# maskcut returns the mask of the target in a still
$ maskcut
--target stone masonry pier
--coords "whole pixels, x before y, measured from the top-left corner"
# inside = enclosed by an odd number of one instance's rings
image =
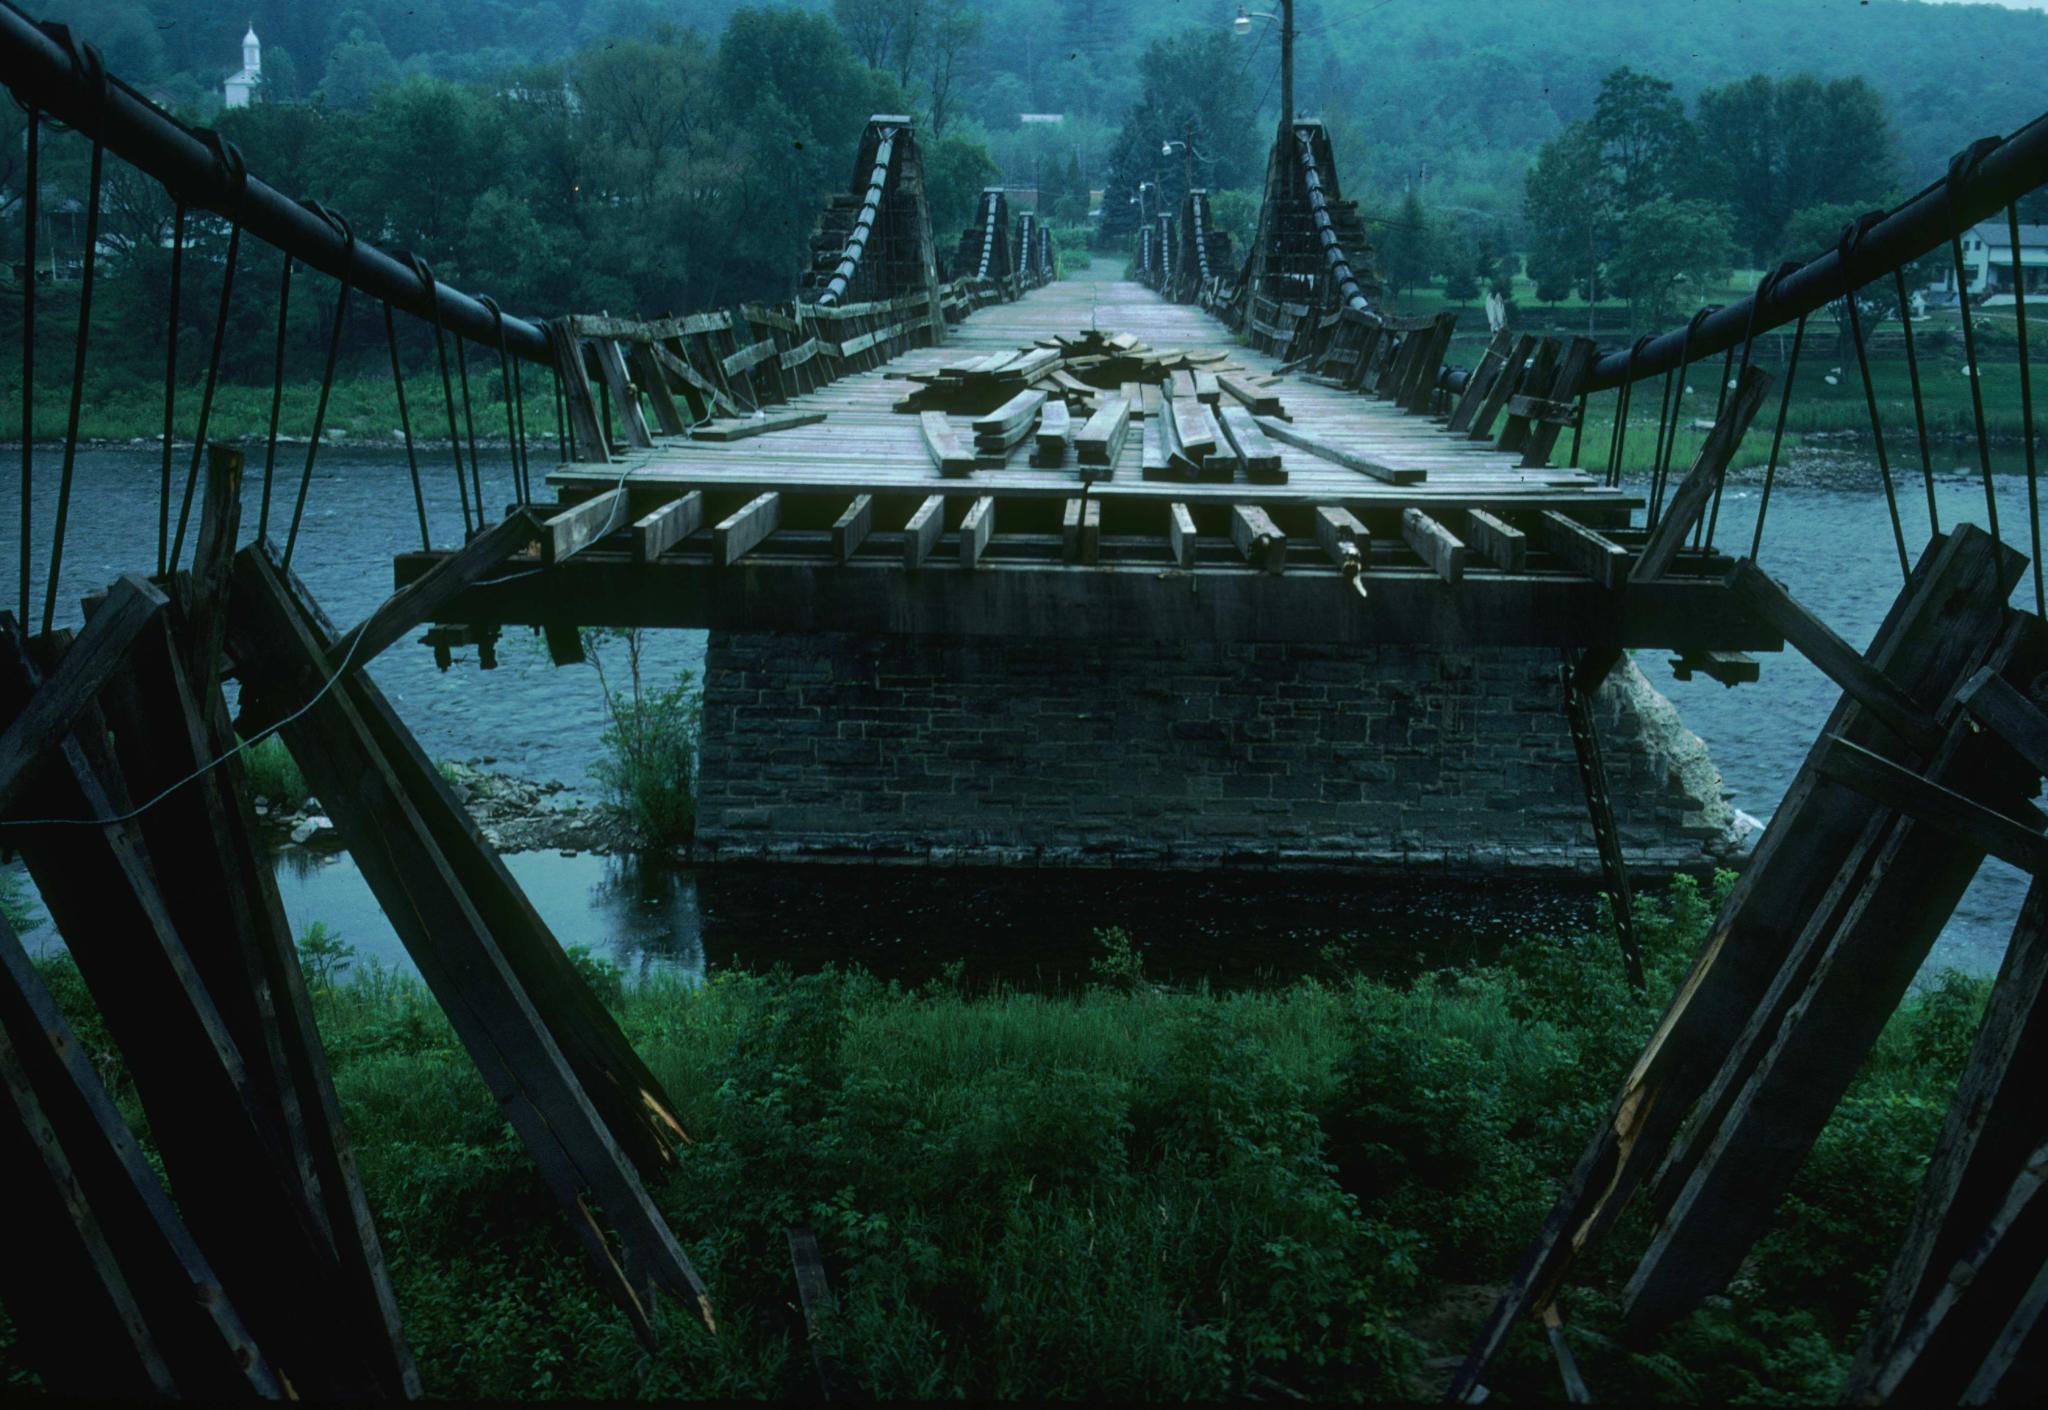
[[[1599,876],[1599,863],[1564,711],[1558,652],[1535,648],[1092,642],[713,631],[708,645],[698,839],[707,858],[1070,866],[1438,869],[1446,873]],[[1623,661],[1599,694],[1599,720],[1617,821],[1630,864],[1651,874],[1711,866],[1736,848],[1734,817],[1704,746],[1631,662]]]

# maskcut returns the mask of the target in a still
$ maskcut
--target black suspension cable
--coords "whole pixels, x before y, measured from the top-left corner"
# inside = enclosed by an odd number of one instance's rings
[[[1981,388],[1981,367],[1979,363],[1969,302],[1968,283],[1959,236],[1953,236],[1950,243],[1956,275],[1961,318],[1981,469],[1990,532],[1996,545],[2002,546],[1990,453]]]
[[[530,450],[527,439],[523,390],[519,361],[514,358],[511,362],[513,398],[516,410],[518,452],[517,457],[520,468],[520,502],[524,505],[531,505],[533,501],[531,485]]]
[[[1910,582],[1911,571],[1895,489],[1890,469],[1880,413],[1869,363],[1868,352],[1862,330],[1857,289],[1848,286],[1847,270],[1855,247],[1870,226],[1883,219],[1883,211],[1871,211],[1845,227],[1838,243],[1844,274],[1843,300],[1847,306],[1852,341],[1855,347],[1860,376],[1871,426],[1880,476],[1904,582]]]
[[[1615,423],[1611,440],[1610,461],[1610,476],[1615,487],[1620,484],[1628,418],[1632,401],[1634,357],[1648,342],[1647,335],[1638,339],[1631,348],[1627,364],[1629,375],[1625,376],[1619,390]]]
[[[1802,314],[1796,324],[1781,397],[1750,554],[1752,561],[1758,558],[1775,478],[1791,395],[1793,390],[1807,317]]]
[[[1902,266],[1893,271],[1903,335],[1914,413],[1915,425],[1931,534],[1939,534],[1939,520],[1926,419],[1915,345],[1911,310]]]
[[[196,489],[199,467],[206,445],[211,412],[217,388],[219,367],[226,338],[226,327],[238,256],[241,228],[234,225],[230,233],[217,312],[214,341],[209,358],[208,372],[203,388],[198,423],[175,535],[166,568],[175,570],[179,561]]]
[[[2038,616],[2048,616],[2048,594],[2044,594],[2040,516],[2038,496],[2034,425],[2020,232],[2016,205],[2010,205],[2006,211],[2014,262],[2013,270],[2016,328],[2022,408],[2022,435],[2027,483],[2032,560]]]
[[[1732,379],[1738,385],[1750,369],[1757,332],[1755,324],[1755,309],[1762,298],[1789,267],[1782,264],[1761,280],[1756,298],[1751,301],[1751,315],[1741,347],[1741,362]],[[1710,549],[1715,542],[1719,513],[1722,503],[1726,480],[1726,466],[1717,478],[1710,509],[1706,518],[1704,532],[1696,538],[1695,548]],[[1723,396],[1718,400],[1715,420],[1717,425],[1726,409],[1726,395],[1731,379],[1724,359]]]
[[[436,285],[429,263],[408,251],[402,253],[401,258],[414,269],[430,292],[429,300],[435,311],[432,321],[452,451],[455,463],[455,475],[464,527],[464,542],[468,541],[475,531],[471,513],[468,486],[464,477],[460,433],[457,423],[452,380],[449,369],[444,329],[439,315],[438,300],[431,295]]]
[[[467,367],[467,340],[459,334],[454,337],[464,423],[469,445],[471,478],[479,530],[486,521],[485,502],[480,476],[480,457],[476,440]]]
[[[495,301],[484,295],[479,300],[492,314],[497,323],[501,387],[505,402],[509,453],[511,464],[515,499],[522,504],[530,502],[525,490],[520,451],[520,439],[515,420],[515,392],[503,336],[502,315]]]
[[[1646,521],[1647,527],[1654,528],[1658,518],[1662,500],[1662,470],[1666,437],[1671,425],[1670,408],[1674,385],[1674,373],[1668,370],[1664,376],[1656,427],[1656,433],[1650,467],[1650,504]],[[1683,376],[1682,365],[1677,374]]]
[[[420,471],[411,427],[395,330],[395,323],[392,305],[385,302],[383,309],[398,409],[418,518],[422,550],[429,550],[431,546]]]
[[[1678,421],[1681,417],[1686,375],[1689,367],[1692,337],[1694,332],[1705,319],[1717,310],[1718,306],[1705,306],[1696,311],[1687,325],[1681,347],[1680,359],[1674,373],[1666,376],[1675,375],[1678,391],[1672,413],[1668,439],[1662,442],[1653,482],[1652,503],[1648,523],[1653,529],[1660,520],[1669,479],[1670,458],[1675,448]]]
[[[173,250],[171,262],[164,393],[164,413],[160,475],[157,550],[157,573],[163,574],[167,567],[169,498],[172,476],[173,439],[175,422],[177,349],[181,312],[181,290],[186,208],[181,200],[174,203]]]
[[[287,347],[287,320],[294,261],[290,253],[285,253],[281,277],[279,309],[274,353],[273,386],[269,418],[257,542],[266,541],[271,506]]]
[[[323,434],[325,415],[329,401],[352,292],[352,281],[345,272],[340,282],[313,425],[281,562],[283,571],[289,571],[308,496],[311,478]],[[309,201],[308,206],[339,229],[352,257],[355,238],[347,220]],[[344,268],[352,267],[352,258]]]
[[[1959,230],[1949,236],[1962,324],[1981,470],[1990,530],[1995,548],[2003,548],[1981,388],[1981,366],[1978,358]],[[2001,146],[1997,139],[1981,139],[1952,158],[1944,182],[1951,207],[1956,208],[1966,199],[1968,187],[1973,183],[1980,163]],[[2014,249],[2015,281],[2021,276],[2021,251]]]
[[[86,229],[71,393],[42,620],[42,631],[46,634],[52,630],[66,533],[88,358],[91,310],[95,279],[104,149],[102,142],[95,138],[91,150]],[[97,52],[87,48],[97,62]]]
[[[22,344],[22,424],[20,508],[19,618],[25,629],[30,617],[31,578],[30,557],[33,514],[34,370],[37,263],[36,233],[39,217],[39,110],[29,107],[25,137],[26,154],[23,307]]]
[[[558,369],[550,367],[553,383],[555,414],[557,426],[558,452],[560,462],[566,463],[570,458],[570,446],[564,409],[564,397],[561,377]]]

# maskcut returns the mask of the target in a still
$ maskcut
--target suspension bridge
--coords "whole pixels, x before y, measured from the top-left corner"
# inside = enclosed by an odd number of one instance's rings
[[[1321,124],[1289,119],[1275,137],[1253,245],[1233,252],[1199,189],[1138,235],[1125,281],[1062,280],[1050,233],[991,189],[954,243],[931,229],[915,123],[877,114],[784,302],[656,317],[504,310],[266,183],[217,135],[184,126],[120,81],[81,37],[0,8],[6,83],[28,111],[27,268],[33,271],[38,134],[62,122],[93,144],[80,314],[55,519],[32,516],[33,398],[23,397],[19,601],[0,626],[0,827],[25,860],[133,1074],[168,1183],[152,1168],[15,935],[0,921],[0,1160],[22,1210],[0,1294],[46,1386],[81,1395],[412,1397],[420,1392],[272,876],[259,850],[237,743],[280,732],[560,1207],[594,1278],[650,1343],[674,1303],[708,1336],[719,1314],[647,1188],[685,1164],[672,1105],[363,667],[419,629],[442,658],[529,625],[567,662],[587,625],[710,628],[705,837],[712,854],[995,848],[1029,860],[1444,863],[1449,844],[1381,846],[1373,830],[1510,835],[1533,798],[1550,816],[1517,844],[1550,866],[1599,868],[1636,981],[1628,870],[1685,807],[1601,732],[1634,719],[1631,651],[1669,651],[1682,671],[1753,682],[1758,652],[1798,649],[1843,692],[1680,991],[1449,1392],[1473,1400],[1508,1327],[1531,1316],[1548,1329],[1568,1395],[1584,1399],[1559,1307],[1573,1261],[1634,1202],[1654,1216],[1627,1298],[1633,1326],[1665,1325],[1727,1284],[1982,860],[2000,856],[2037,877],[1848,1394],[1859,1401],[2018,1398],[2041,1383],[2048,1126],[2020,1083],[2048,1040],[2048,832],[2031,801],[2048,763],[2041,573],[2023,295],[2015,310],[2027,436],[2027,551],[2002,534],[1976,394],[1987,517],[1907,544],[1875,396],[1871,429],[1906,586],[1868,650],[1857,651],[1757,566],[1792,388],[1753,363],[1757,338],[1855,293],[2000,216],[2048,173],[2048,120],[1974,145],[1924,190],[1845,229],[1836,247],[1770,272],[1754,296],[1623,348],[1502,331],[1473,368],[1447,366],[1455,317],[1389,314]],[[395,555],[393,596],[350,628],[330,621],[291,571],[325,413],[297,484],[265,482],[246,526],[240,453],[208,442],[209,374],[182,478],[165,437],[156,547],[62,627],[56,611],[91,327],[101,163],[110,154],[162,181],[188,219],[277,247],[354,297],[432,328],[442,398],[402,412],[420,544]],[[1715,541],[1728,465],[1777,392],[1762,512],[1746,554]],[[1675,464],[1678,386],[1694,367],[1719,371],[1714,426],[1691,464]],[[477,453],[471,356],[497,363],[508,388],[502,461]],[[1632,397],[1661,399],[1648,479],[1621,476]],[[461,522],[429,522],[425,477],[453,473]],[[448,464],[428,464],[412,415],[446,421]],[[1606,445],[1582,437],[1594,397],[1618,408]],[[1413,710],[1420,672],[1442,680],[1450,712]],[[2034,611],[2009,605],[2031,572]]]

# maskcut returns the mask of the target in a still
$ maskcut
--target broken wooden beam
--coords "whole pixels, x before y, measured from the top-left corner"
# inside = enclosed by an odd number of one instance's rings
[[[1192,571],[1196,563],[1197,530],[1191,513],[1186,503],[1174,502],[1169,505],[1168,528],[1170,553],[1176,565],[1184,570]]]
[[[769,491],[757,496],[718,524],[713,529],[713,562],[720,567],[729,567],[776,532],[782,524],[782,505],[780,492]]]
[[[691,434],[694,439],[715,443],[732,442],[821,423],[827,418],[824,412],[782,412],[714,420],[694,429]]]
[[[1260,428],[1252,414],[1238,405],[1218,406],[1216,413],[1224,433],[1241,459],[1247,480],[1257,483],[1286,483],[1288,478],[1279,448]]]
[[[541,522],[538,533],[542,562],[551,565],[565,561],[582,549],[600,540],[628,522],[630,512],[626,490],[622,487],[596,495],[562,510]]]
[[[1428,477],[1422,468],[1393,466],[1366,456],[1347,451],[1298,431],[1285,423],[1269,417],[1256,417],[1257,427],[1271,439],[1294,446],[1320,458],[1389,484],[1401,485],[1421,483]]]
[[[704,518],[704,500],[701,491],[691,491],[680,498],[663,505],[636,521],[632,527],[633,556],[636,563],[650,563],[702,527]]]
[[[841,562],[849,561],[872,531],[874,515],[874,500],[871,494],[862,494],[854,497],[831,527],[831,539],[834,556]]]
[[[1572,568],[1588,577],[1601,587],[1611,589],[1620,586],[1628,577],[1629,551],[1593,529],[1557,511],[1545,510],[1540,513],[1537,523],[1547,549]]]
[[[974,500],[962,518],[959,533],[959,552],[962,567],[971,570],[976,568],[988,545],[994,529],[996,501],[994,497],[983,495]]]
[[[1466,538],[1481,554],[1503,571],[1520,572],[1526,567],[1528,547],[1526,535],[1489,511],[1477,507],[1467,510]]]
[[[962,443],[945,413],[938,411],[919,412],[920,431],[925,449],[938,473],[947,477],[959,477],[971,475],[976,467],[974,454]]]
[[[1401,528],[1404,541],[1444,582],[1454,584],[1462,581],[1467,555],[1466,545],[1442,523],[1420,509],[1409,507],[1402,511]]]
[[[915,569],[922,566],[935,546],[943,530],[945,501],[943,496],[933,495],[926,498],[912,514],[904,529],[904,563],[906,568]]]
[[[1247,562],[1267,573],[1276,574],[1284,572],[1287,552],[1287,538],[1263,508],[1256,505],[1231,505],[1231,532],[1233,541]]]
[[[1709,433],[1685,479],[1672,494],[1665,510],[1654,526],[1629,576],[1632,582],[1646,582],[1665,573],[1706,510],[1775,376],[1754,365],[1744,370],[1739,385]]]
[[[1314,510],[1318,544],[1333,563],[1341,567],[1361,571],[1369,564],[1371,547],[1369,534],[1364,524],[1346,509],[1324,506]]]

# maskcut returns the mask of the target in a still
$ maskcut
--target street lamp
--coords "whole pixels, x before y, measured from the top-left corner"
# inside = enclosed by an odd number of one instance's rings
[[[1232,32],[1241,37],[1251,34],[1253,20],[1257,19],[1279,24],[1281,31],[1281,133],[1286,133],[1294,117],[1293,91],[1294,0],[1281,0],[1281,14],[1249,11],[1241,6],[1231,24]]]

